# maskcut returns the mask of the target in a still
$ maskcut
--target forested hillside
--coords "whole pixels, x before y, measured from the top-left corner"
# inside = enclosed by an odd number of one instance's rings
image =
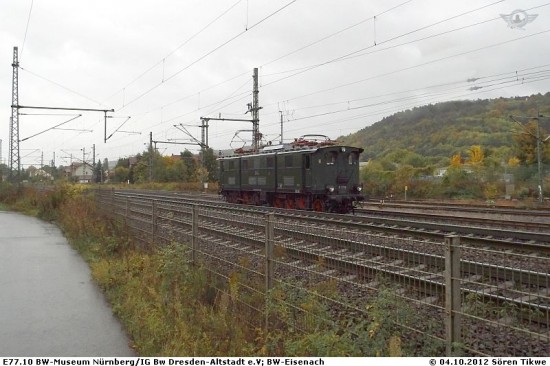
[[[550,191],[550,141],[542,141],[549,135],[550,127],[550,93],[525,97],[503,98],[491,100],[453,101],[420,107],[397,113],[355,133],[338,139],[341,143],[364,148],[361,160],[369,163],[361,172],[366,194],[372,197],[394,195],[401,197],[406,189],[411,197],[431,198],[436,197],[482,198],[515,197],[541,197],[541,188],[547,196]],[[540,116],[541,174],[538,170],[537,149],[537,123],[536,116]],[[441,179],[430,179],[437,175]]]
[[[449,165],[451,157],[462,152],[463,156],[474,145],[480,145],[484,150],[486,156],[496,155],[507,160],[516,154],[515,149],[514,135],[521,131],[521,127],[510,119],[509,115],[520,116],[536,116],[538,112],[546,116],[550,115],[550,93],[528,97],[504,98],[489,100],[463,101],[454,101],[424,106],[397,113],[382,120],[353,134],[337,139],[349,145],[364,147],[365,151],[362,157],[363,162],[375,157],[379,159],[400,149],[405,149],[415,153],[426,159],[428,164]],[[550,120],[541,119],[541,124],[549,132]],[[526,118],[523,123],[529,122]]]

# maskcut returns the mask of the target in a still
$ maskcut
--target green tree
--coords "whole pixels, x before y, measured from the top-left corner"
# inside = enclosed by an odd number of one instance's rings
[[[93,175],[94,183],[99,183],[103,181],[103,167],[101,161],[98,160],[98,161],[96,164],[93,169]]]
[[[183,182],[185,177],[185,165],[179,157],[165,156],[157,159],[156,174],[157,181],[162,182]]]
[[[368,165],[362,169],[361,175],[364,188],[364,194],[371,197],[385,197],[389,191],[394,180],[395,172],[385,170],[383,164],[378,161],[370,160]]]
[[[108,172],[109,170],[109,163],[107,158],[106,157],[103,161],[103,170],[104,172]]]
[[[443,194],[450,198],[479,198],[483,197],[483,190],[479,183],[472,174],[468,174],[461,166],[450,166],[442,180]]]
[[[194,155],[189,151],[186,149],[185,151],[180,153],[183,163],[185,167],[185,174],[184,181],[187,182],[191,182],[196,181],[196,170],[198,165]]]
[[[205,150],[204,162],[204,166],[207,170],[208,174],[207,178],[209,182],[217,182],[218,180],[218,164],[213,149],[209,148]]]
[[[130,174],[130,169],[123,166],[117,166],[114,171],[113,181],[116,183],[121,183],[126,182],[129,180]]]

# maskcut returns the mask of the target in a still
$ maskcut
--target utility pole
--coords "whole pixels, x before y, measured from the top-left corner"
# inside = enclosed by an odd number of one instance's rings
[[[549,140],[550,135],[543,139],[540,132],[540,118],[548,118],[540,114],[540,112],[537,112],[537,116],[535,119],[537,123],[536,139],[537,143],[537,155],[538,175],[539,203],[543,203],[544,197],[543,199],[544,193],[543,195],[544,189],[543,182],[542,157],[542,150],[541,143]]]
[[[14,47],[13,52],[13,61],[12,66],[13,70],[12,87],[12,99],[10,123],[9,162],[9,181],[19,181],[20,177],[20,159],[19,136],[19,126],[18,93],[18,69],[19,65],[18,58],[18,47]]]
[[[153,162],[153,145],[152,132],[150,132],[150,136],[149,153],[149,182],[152,182]]]
[[[513,117],[528,118],[536,121],[536,133],[534,136],[530,131],[526,131],[536,139],[537,162],[538,178],[538,183],[539,203],[543,203],[544,197],[543,173],[542,168],[542,150],[541,146],[542,142],[546,142],[550,139],[550,135],[543,139],[540,133],[540,118],[549,118],[540,114],[540,111],[537,111],[537,117],[519,116],[509,116],[512,120],[521,125],[521,123]]]
[[[204,151],[207,147],[208,149],[208,134],[209,120],[207,119],[201,119],[201,149]]]
[[[283,113],[284,112],[280,111],[280,143],[282,146],[283,142]]]
[[[253,145],[254,151],[259,151],[259,144],[261,139],[261,135],[259,131],[259,110],[261,109],[259,106],[259,99],[258,94],[259,96],[258,83],[258,68],[253,68],[253,101],[251,109],[250,109],[252,117],[253,131]]]
[[[95,144],[93,144],[92,147],[92,183],[95,183],[95,169],[96,165],[95,158]]]
[[[204,117],[200,117],[202,124],[203,129],[206,129],[206,141],[201,142],[207,146],[208,144],[208,138],[207,134],[208,126],[208,121],[212,120],[223,121],[229,121],[252,122],[253,126],[252,131],[252,147],[254,151],[258,151],[262,135],[259,131],[259,110],[263,108],[259,106],[259,100],[258,96],[259,92],[258,87],[258,68],[254,68],[253,75],[253,99],[252,103],[247,103],[248,109],[246,113],[250,112],[252,119],[248,120],[248,119],[221,118],[221,113],[219,118]]]
[[[537,119],[536,117],[537,125],[536,137],[537,147],[537,155],[538,175],[538,179],[539,199],[539,203],[543,203],[543,186],[542,171],[541,146],[540,127],[539,118],[541,117],[539,112],[538,114],[537,112]]]

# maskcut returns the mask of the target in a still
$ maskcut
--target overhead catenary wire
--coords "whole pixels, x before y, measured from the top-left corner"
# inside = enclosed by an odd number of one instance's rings
[[[359,22],[331,34],[316,41],[284,55],[277,58],[261,65],[260,68],[278,61],[293,54],[319,43],[343,32],[358,26],[372,19],[372,16]],[[249,71],[241,73],[226,80],[207,88],[203,89],[196,93],[190,94],[182,98],[177,99],[177,100],[156,108],[153,110],[158,110],[164,107],[169,106],[195,95],[199,95],[204,92],[218,86],[225,84],[225,83],[240,77],[244,75],[248,75]],[[408,0],[390,8],[378,14],[381,15],[389,12],[414,0]],[[147,94],[160,85],[155,85],[152,89],[145,92],[144,94]],[[123,106],[127,106],[124,103]]]
[[[212,49],[193,61],[164,79],[164,81],[156,84],[144,92],[140,94],[125,104],[126,105],[118,110],[120,110],[125,108],[129,105],[135,102],[167,82],[191,67],[225,46],[261,24],[282,11],[297,1],[298,0],[293,0],[283,6],[252,25],[246,29],[238,33],[217,46]]]
[[[140,79],[145,75],[154,69],[161,64],[163,64],[167,58],[171,56],[192,40],[199,35],[232,10],[235,6],[239,4],[242,0],[238,0],[208,23],[202,28],[196,32],[179,45],[160,60],[148,68],[129,82],[125,84],[122,88],[107,98],[105,100],[109,100],[119,93],[124,92],[125,89]]]
[[[20,66],[19,65],[19,69],[36,77],[59,87],[71,93],[96,104],[98,105],[105,106],[104,104],[92,98],[74,90],[57,82],[36,73]]]
[[[422,103],[432,102],[437,100],[441,101],[441,97],[449,98],[452,94],[455,98],[463,97],[495,90],[502,89],[503,85],[520,84],[525,84],[550,79],[550,69],[532,71],[537,69],[550,66],[550,64],[535,67],[527,68],[515,71],[484,76],[478,76],[477,80],[486,79],[488,80],[480,83],[482,91],[464,93],[465,88],[472,82],[464,81],[428,86],[424,86],[420,88],[403,90],[373,97],[331,103],[330,105],[335,105],[371,99],[379,99],[383,97],[399,94],[407,94],[416,92],[422,90],[436,89],[445,86],[449,87],[444,90],[411,95],[377,102],[373,101],[367,105],[363,105],[309,115],[298,116],[288,120],[288,122],[292,122],[309,119],[339,114],[343,114],[363,109],[387,105],[391,107],[374,113],[362,114],[361,116],[365,117],[379,114],[385,112],[395,111]],[[326,106],[326,104],[308,107],[304,107],[294,110],[295,113],[309,108],[316,108]],[[278,125],[279,121],[263,125],[267,128]],[[395,103],[407,102],[407,105],[396,106]],[[453,94],[455,91],[462,91],[459,95]],[[230,136],[230,131],[226,131],[225,135]],[[506,77],[500,77],[504,75],[509,75]],[[274,111],[272,114],[279,113]]]
[[[459,16],[470,13],[477,10],[482,9],[486,7],[500,2],[501,1],[497,1],[485,6],[478,8],[475,9],[465,13],[462,13],[456,16],[437,22],[436,24],[439,24],[450,19],[453,19]],[[398,7],[410,2],[411,1],[408,1],[401,3],[377,15],[381,15]],[[178,100],[168,104],[163,105],[167,106],[169,105],[177,102],[189,97],[189,96],[183,98],[179,98]],[[84,97],[86,97],[80,94],[79,94],[68,88],[64,87],[65,89]],[[232,8],[230,8],[226,10],[226,11],[216,18],[217,19],[231,9]],[[156,88],[156,86],[151,89],[146,91],[142,96],[145,94],[149,93],[152,89]],[[335,33],[334,34],[340,33],[341,32],[349,28],[350,27],[346,27],[346,28]],[[317,43],[329,37],[324,37],[324,38],[314,43]],[[58,83],[53,82],[55,84],[59,86],[63,87],[63,86]],[[86,98],[97,103],[100,103],[96,101],[91,99],[92,98]],[[164,57],[167,57],[177,50],[177,49],[171,53]],[[258,24],[264,20],[268,18],[267,17],[261,21],[256,24]],[[235,6],[238,2],[231,5]],[[210,88],[206,88],[201,91],[203,91],[208,89]],[[205,27],[200,31],[204,30],[207,27]],[[236,77],[243,75],[244,73],[241,74]],[[47,79],[45,79],[51,82],[52,82],[51,80]],[[292,53],[297,52],[297,50],[292,52]],[[302,47],[302,49],[306,48],[307,46],[306,47]],[[278,59],[271,61],[274,62]],[[422,27],[424,28],[422,29],[426,28],[428,27]],[[218,84],[218,85],[223,83],[223,82]],[[264,83],[264,87],[266,86]],[[270,61],[268,64],[271,63]],[[166,81],[166,77],[165,80],[163,81]],[[358,23],[359,24],[363,22]],[[209,23],[210,24],[213,22]],[[430,25],[431,26],[434,24]],[[396,37],[397,38],[400,36]]]
[[[392,75],[402,72],[412,70],[446,60],[452,59],[461,56],[504,45],[529,38],[542,35],[550,32],[550,28],[545,30],[528,35],[500,42],[495,43],[467,51],[456,53],[452,55],[442,57],[410,66],[375,75],[351,82],[320,90],[299,96],[287,99],[287,101],[294,100],[314,95],[347,87],[368,81]]]
[[[34,0],[31,0],[31,3],[27,19],[27,21],[24,34],[23,41],[20,53],[19,54],[19,61],[21,62],[26,42],[28,30],[29,28],[31,17],[32,12],[33,8]]]
[[[30,136],[20,140],[21,142],[42,134],[70,122],[82,116],[82,114],[79,114],[74,117],[68,120],[49,128]]]
[[[487,5],[459,14],[455,16],[451,17],[445,19],[420,28],[419,29],[408,32],[403,35],[399,35],[388,40],[384,42],[388,42],[399,38],[405,35],[408,35],[416,32],[420,30],[426,29],[435,25],[437,25],[449,20],[458,18],[458,17],[475,12],[488,7],[502,2],[504,0],[498,0],[500,1],[493,2]],[[291,54],[306,48],[310,45],[303,47],[288,54],[287,55]],[[262,84],[264,87],[273,83]],[[285,56],[277,58],[276,60],[282,59]],[[315,42],[310,44],[311,45],[318,43],[319,42]],[[400,6],[408,2],[397,5]],[[335,34],[339,33],[344,30],[334,33]],[[323,39],[330,38],[325,36]],[[494,18],[488,21],[496,20]],[[360,22],[356,24],[360,24],[365,21]],[[482,23],[478,23],[474,25],[478,25]],[[343,29],[345,30],[350,27]],[[459,28],[463,29],[464,27]],[[368,18],[371,19],[373,18]],[[445,33],[447,32],[442,32]]]
[[[417,39],[394,45],[382,49],[371,46],[364,47],[360,49],[332,59],[323,62],[308,66],[301,67],[296,69],[280,72],[278,74],[293,72],[293,74],[263,84],[264,87],[271,85],[321,67],[337,62],[348,60],[353,58],[360,57],[373,53],[385,51],[402,46],[437,37],[483,24],[501,19],[500,16],[487,20],[449,30]],[[504,0],[500,0],[490,4],[446,19],[396,36],[387,40],[378,43],[377,46],[378,46],[417,32],[456,18],[485,8],[492,5],[499,3]],[[549,3],[532,8],[534,9],[550,5]],[[368,53],[361,53],[361,52],[372,49],[372,51]],[[271,76],[269,75],[264,75],[264,77]]]
[[[348,104],[360,101],[378,99],[389,96],[410,93],[444,87],[449,87],[443,91],[458,90],[466,90],[472,83],[472,81],[466,80],[461,80],[441,84],[427,85],[412,89],[408,89],[362,98],[343,100],[335,102],[301,107],[300,110],[323,107],[342,104]],[[550,72],[550,69],[536,70],[537,69],[550,67],[550,64],[546,64],[538,66],[515,70],[505,73],[501,73],[489,75],[481,75],[475,78],[477,88],[484,88],[495,85],[496,82],[509,83],[515,81],[519,81],[526,78],[532,79],[534,75]],[[279,113],[276,111],[272,113]],[[427,91],[425,94],[429,94]]]
[[[451,58],[461,55],[470,53],[489,48],[494,47],[512,42],[520,40],[526,38],[542,34],[547,32],[550,30],[544,30],[546,31],[539,32],[535,34],[525,36],[514,39],[501,42],[483,47],[477,49],[464,52],[454,55],[449,56],[434,60],[418,65],[410,67],[405,69],[406,70],[425,65],[440,61]],[[405,70],[403,69],[399,70],[396,70],[392,72],[376,76],[379,77],[384,76],[399,72]],[[366,80],[365,79],[358,81],[358,82],[362,82]],[[333,90],[333,88],[327,90]],[[351,84],[358,83],[356,82]],[[371,79],[373,78],[368,78]],[[342,85],[345,86],[347,85]],[[338,86],[341,87],[343,86]]]

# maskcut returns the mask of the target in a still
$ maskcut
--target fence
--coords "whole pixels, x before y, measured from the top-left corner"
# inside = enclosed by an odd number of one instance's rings
[[[189,246],[189,259],[196,264],[203,264],[223,285],[218,288],[237,303],[238,312],[253,325],[272,332],[282,328],[295,332],[337,332],[344,328],[358,346],[382,352],[396,339],[403,340],[400,346],[406,354],[423,355],[546,356],[550,355],[550,258],[541,255],[466,246],[457,235],[443,238],[439,243],[370,233],[329,224],[310,224],[288,216],[211,206],[169,202],[165,199],[135,198],[116,195],[111,191],[98,191],[95,196],[100,208],[127,225],[134,237],[146,246],[174,242]]]

